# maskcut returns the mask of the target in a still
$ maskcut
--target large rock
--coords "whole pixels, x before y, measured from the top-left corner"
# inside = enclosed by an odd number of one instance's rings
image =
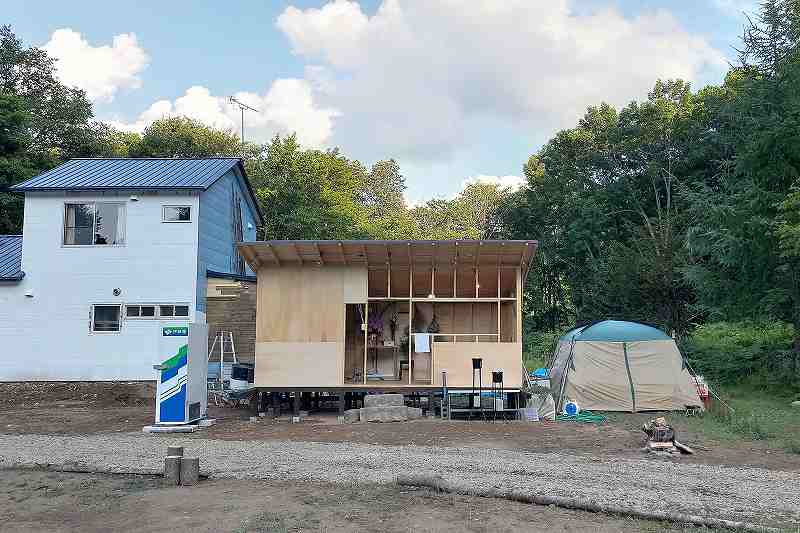
[[[409,420],[413,420],[422,418],[422,409],[420,408],[408,407],[407,410],[407,416]]]
[[[360,409],[351,409],[344,412],[344,421],[347,423],[354,423],[360,421]]]
[[[365,407],[360,410],[360,420],[366,422],[393,422],[406,421],[408,418],[408,408],[404,406],[384,406],[380,407]]]
[[[401,394],[381,394],[369,395],[369,394],[364,397],[364,408],[378,407],[399,406],[404,406],[404,396]]]

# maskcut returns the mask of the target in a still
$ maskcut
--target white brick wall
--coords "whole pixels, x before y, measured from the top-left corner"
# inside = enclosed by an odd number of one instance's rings
[[[22,267],[27,276],[19,284],[0,284],[0,381],[41,380],[143,380],[156,379],[152,366],[163,359],[158,352],[160,327],[168,322],[123,320],[120,333],[89,333],[89,315],[91,303],[182,303],[190,306],[190,320],[205,321],[196,311],[197,255],[199,195],[138,194],[139,201],[130,201],[130,194],[65,196],[64,194],[39,193],[26,195]],[[126,242],[125,246],[62,247],[64,202],[83,201],[121,201],[126,203]],[[192,205],[192,222],[184,224],[161,222],[161,205]],[[122,290],[119,296],[112,295],[115,288]]]

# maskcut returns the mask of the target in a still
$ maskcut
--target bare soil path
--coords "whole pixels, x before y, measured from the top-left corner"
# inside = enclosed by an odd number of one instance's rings
[[[397,446],[279,441],[244,441],[191,439],[160,435],[103,435],[83,436],[27,435],[0,435],[0,467],[41,466],[76,468],[112,472],[160,472],[166,445],[184,445],[187,454],[201,457],[201,472],[215,479],[261,479],[279,482],[296,481],[334,483],[346,486],[356,484],[390,484],[402,473],[438,474],[467,491],[482,487],[507,487],[539,493],[584,499],[599,504],[610,504],[648,512],[668,509],[676,512],[794,528],[800,521],[800,474],[759,469],[568,454],[536,453],[496,449],[418,446]]]
[[[79,474],[30,470],[0,470],[0,531],[17,533],[79,531],[89,533],[113,531],[121,533],[168,531],[175,532],[340,532],[389,533],[428,532],[448,533],[531,532],[575,532],[700,531],[694,528],[546,507],[542,507],[501,500],[455,495],[444,495],[425,490],[401,489],[388,485],[369,485],[345,486],[323,483],[303,483],[250,480],[226,480],[208,481],[193,487],[168,487],[158,478],[150,476]]]

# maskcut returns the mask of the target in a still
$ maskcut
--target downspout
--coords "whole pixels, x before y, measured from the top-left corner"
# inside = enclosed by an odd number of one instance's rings
[[[636,405],[635,390],[632,378],[629,362],[627,350],[627,343],[623,343],[623,351],[626,370],[630,386],[631,399],[632,403],[632,410],[635,414],[636,410]]]

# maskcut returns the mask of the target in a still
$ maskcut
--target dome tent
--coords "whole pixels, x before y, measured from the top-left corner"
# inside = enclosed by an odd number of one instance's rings
[[[682,410],[689,406],[702,406],[693,378],[687,369],[674,340],[656,328],[639,323],[611,320],[605,320],[570,330],[560,338],[556,346],[550,371],[551,385],[559,410],[566,400],[575,400],[582,409],[611,411]]]

